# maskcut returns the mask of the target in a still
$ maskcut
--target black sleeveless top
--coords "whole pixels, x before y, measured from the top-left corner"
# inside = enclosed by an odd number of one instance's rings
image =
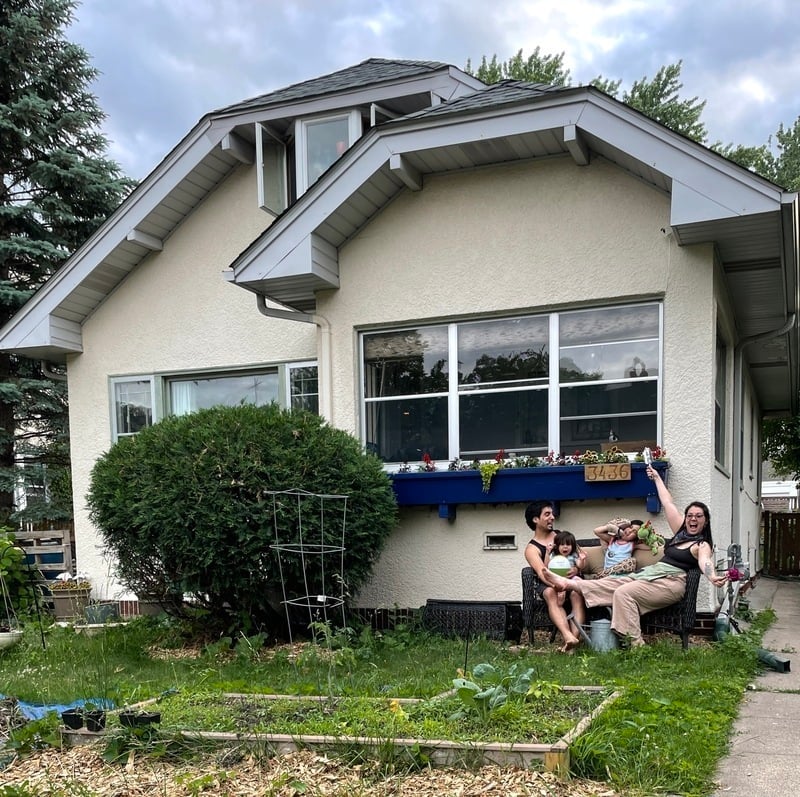
[[[667,546],[662,557],[661,562],[677,567],[686,572],[700,567],[697,559],[692,553],[692,547],[697,544],[706,540],[701,539],[686,548],[681,548],[676,545]]]
[[[534,545],[539,551],[541,556],[542,562],[546,562],[547,547],[534,539],[529,540],[529,544]]]

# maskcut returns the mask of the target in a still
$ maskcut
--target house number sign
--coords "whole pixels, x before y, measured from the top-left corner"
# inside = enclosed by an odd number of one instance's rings
[[[586,482],[631,481],[631,468],[630,463],[617,463],[607,464],[588,464],[584,466],[584,477]]]

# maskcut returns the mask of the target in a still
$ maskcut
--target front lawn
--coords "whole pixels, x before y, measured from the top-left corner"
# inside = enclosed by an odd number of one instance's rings
[[[44,650],[36,627],[29,623],[22,643],[0,654],[0,679],[3,694],[31,703],[59,704],[81,699],[109,699],[119,707],[161,697],[163,737],[179,727],[214,725],[204,708],[220,702],[225,692],[253,695],[238,705],[265,711],[255,694],[318,695],[328,697],[327,712],[317,712],[315,731],[302,721],[316,712],[295,710],[288,733],[318,732],[339,722],[331,708],[351,696],[368,734],[391,737],[393,727],[411,720],[416,710],[394,698],[429,699],[453,688],[455,678],[469,679],[482,663],[490,664],[499,673],[530,671],[530,694],[521,701],[535,710],[557,735],[564,728],[556,710],[563,702],[559,686],[599,686],[622,693],[572,746],[572,769],[577,777],[606,782],[622,793],[710,794],[716,764],[727,748],[730,729],[745,687],[759,668],[756,646],[773,613],[763,612],[745,636],[727,638],[723,643],[696,642],[684,653],[676,637],[660,638],[637,650],[600,653],[580,648],[573,656],[490,641],[445,639],[405,626],[390,633],[323,632],[317,642],[267,647],[259,637],[197,645],[174,620],[144,618],[90,637],[57,626],[46,630]],[[481,717],[468,709],[454,727],[451,736],[483,729],[487,737],[509,742],[519,734],[518,712],[509,712],[509,724],[502,726],[502,711]],[[22,752],[52,737],[58,719],[53,715],[38,728],[34,723],[10,733],[13,752]],[[446,722],[460,707],[453,699],[434,716],[428,716],[432,737],[447,733]],[[275,730],[278,715],[272,713],[263,725]],[[223,721],[235,728],[230,710]],[[0,768],[12,753],[7,745]]]

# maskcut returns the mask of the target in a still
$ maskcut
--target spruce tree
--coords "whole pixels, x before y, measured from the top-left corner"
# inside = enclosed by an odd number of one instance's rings
[[[97,74],[85,50],[63,38],[77,4],[72,0],[0,0],[0,237],[0,325],[4,325],[118,205],[133,184],[121,175],[118,165],[104,156],[109,143],[99,130],[104,115],[89,87]],[[20,476],[20,464],[25,463],[25,473],[37,482],[46,467],[54,500],[48,508],[32,505],[27,512],[55,518],[71,515],[70,504],[66,382],[56,366],[0,351],[0,523],[14,510],[14,487]]]

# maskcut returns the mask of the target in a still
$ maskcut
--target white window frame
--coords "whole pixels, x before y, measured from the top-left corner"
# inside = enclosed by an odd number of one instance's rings
[[[554,451],[561,452],[561,424],[564,419],[570,420],[570,416],[562,416],[561,401],[561,389],[582,383],[560,382],[560,317],[576,311],[569,309],[557,312],[539,314],[549,316],[549,373],[545,387],[548,391],[548,444]],[[662,439],[663,409],[662,391],[664,344],[663,313],[663,303],[655,300],[628,305],[610,305],[579,309],[602,310],[609,308],[624,308],[635,314],[637,307],[658,307],[658,372],[647,380],[656,382],[655,427],[657,440]],[[462,394],[458,381],[457,368],[449,368],[448,373],[448,458],[452,460],[461,457],[459,430],[459,398]],[[360,434],[363,444],[368,444],[366,383],[364,339],[366,335],[384,332],[402,332],[406,326],[391,327],[363,330],[359,336],[359,368]],[[457,340],[457,328],[459,324],[485,320],[481,318],[470,318],[460,322],[439,322],[421,323],[409,328],[444,327],[448,329],[448,358],[451,363],[458,361]],[[426,398],[444,397],[445,393],[425,393]],[[653,411],[632,414],[652,415]],[[387,466],[391,467],[398,463],[387,461]],[[510,385],[506,391],[518,389]],[[399,400],[404,396],[396,396],[391,398]],[[612,381],[625,382],[623,378]],[[606,377],[603,382],[610,381]]]
[[[127,437],[134,436],[137,432],[119,432],[117,421],[117,386],[122,384],[138,382],[149,382],[150,388],[151,414],[152,423],[156,423],[159,419],[159,408],[156,400],[155,377],[151,374],[133,375],[128,376],[112,377],[109,382],[111,417],[111,438],[114,443],[122,437]]]
[[[347,148],[349,149],[362,134],[362,123],[360,114],[356,109],[347,112],[331,114],[316,115],[312,117],[300,118],[295,121],[295,134],[296,146],[295,151],[297,186],[298,196],[306,192],[310,186],[308,182],[309,178],[307,166],[307,153],[308,131],[309,127],[325,122],[344,120],[348,121],[348,137]]]
[[[317,399],[319,405],[319,367],[316,360],[287,363],[285,371],[286,376],[285,381],[284,400],[286,408],[292,408],[291,379],[292,371],[312,367],[317,369]]]
[[[257,122],[255,128],[257,170],[256,168],[258,204],[261,209],[276,217],[288,207],[288,168],[287,149],[285,143],[269,127]]]
[[[170,405],[170,382],[195,378],[206,379],[252,373],[266,373],[272,370],[277,370],[278,382],[277,397],[280,405],[286,408],[291,407],[291,395],[290,374],[292,369],[315,367],[319,378],[319,368],[317,360],[309,360],[262,364],[254,366],[234,368],[221,368],[186,371],[179,371],[155,374],[134,374],[109,377],[109,400],[111,427],[111,440],[113,444],[123,437],[134,436],[136,432],[121,433],[117,427],[117,411],[116,402],[117,385],[138,382],[149,382],[150,398],[153,424],[172,413]]]

